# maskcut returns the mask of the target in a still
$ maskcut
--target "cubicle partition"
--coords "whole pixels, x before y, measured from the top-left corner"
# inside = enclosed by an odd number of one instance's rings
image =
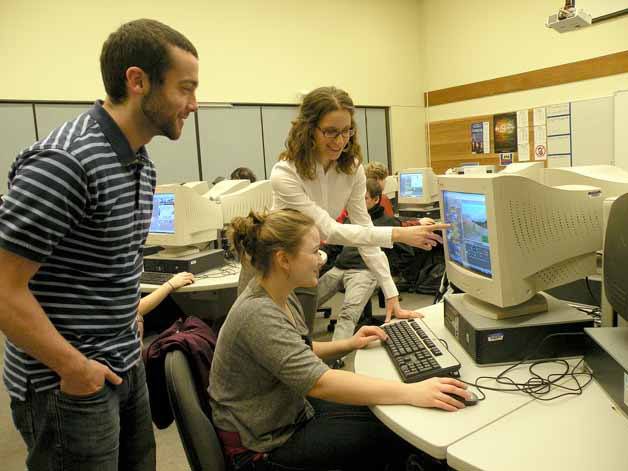
[[[199,180],[213,181],[217,176],[227,177],[234,168],[242,166],[251,168],[259,179],[268,178],[271,170],[284,146],[288,131],[298,109],[297,105],[276,105],[200,104],[197,112],[189,116],[179,140],[172,141],[162,136],[155,137],[147,147],[157,167],[159,184]],[[34,102],[0,101],[0,141],[2,148],[0,155],[0,193],[6,192],[8,171],[16,155],[37,139],[41,139],[58,126],[90,108],[91,102]],[[391,169],[388,109],[380,107],[358,107],[355,116],[359,142],[362,148],[365,163],[371,161],[382,162]]]

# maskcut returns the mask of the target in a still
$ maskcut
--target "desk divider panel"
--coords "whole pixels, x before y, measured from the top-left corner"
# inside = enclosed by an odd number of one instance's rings
[[[31,145],[35,142],[36,137],[33,113],[33,109],[31,104],[22,104],[2,103],[0,106],[0,141],[2,148],[0,155],[0,194],[7,193],[8,172],[18,153]]]
[[[155,164],[157,171],[157,184],[180,183],[191,181],[196,181],[200,179],[198,160],[197,142],[195,125],[196,117],[196,113],[191,113],[185,123],[180,138],[174,141],[164,136],[155,136],[147,146],[148,154]]]
[[[265,178],[262,135],[262,129],[259,106],[235,106],[225,105],[224,107],[216,106],[198,108],[198,114],[202,169],[203,179],[211,183],[218,176],[228,178],[233,170],[238,167],[249,167],[260,180]]]
[[[298,112],[298,106],[261,106],[261,118],[263,125],[264,155],[266,178],[269,179],[273,167],[278,160],[280,153],[285,149],[285,145],[292,122],[296,117]]]

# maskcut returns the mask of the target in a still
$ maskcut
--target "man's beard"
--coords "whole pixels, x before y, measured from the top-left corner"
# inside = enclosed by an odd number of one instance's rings
[[[162,97],[161,94],[153,90],[151,90],[148,95],[142,99],[141,105],[141,109],[147,119],[158,132],[158,135],[162,135],[167,137],[172,140],[175,140],[179,138],[180,134],[177,128],[177,124],[176,119],[171,119],[166,110],[165,101]]]

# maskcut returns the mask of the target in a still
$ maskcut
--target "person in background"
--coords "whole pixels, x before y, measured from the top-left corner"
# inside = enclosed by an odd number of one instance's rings
[[[254,183],[257,179],[255,175],[252,170],[246,167],[238,167],[231,173],[230,178],[232,180],[241,179],[245,179],[250,181],[250,183]]]
[[[381,195],[379,204],[384,208],[384,213],[390,217],[394,217],[394,214],[392,204],[389,198],[383,193],[385,188],[385,181],[388,176],[388,171],[384,164],[377,162],[369,162],[365,167],[365,174],[367,179],[375,179],[380,186],[382,194]]]
[[[180,138],[186,118],[197,109],[198,54],[192,43],[179,32],[158,21],[144,19],[127,22],[106,38],[99,60],[107,98],[20,153],[9,171],[9,189],[0,210],[0,328],[7,337],[3,378],[11,398],[12,419],[27,445],[26,467],[31,470],[87,471],[156,469],[155,443],[136,318],[140,298],[139,283],[144,245],[149,229],[157,173],[145,147],[154,136],[163,135],[173,140]]]
[[[272,170],[270,179],[273,191],[273,209],[292,208],[304,213],[314,220],[323,240],[329,244],[354,246],[359,248],[360,254],[382,288],[386,299],[386,319],[390,320],[394,313],[397,318],[419,317],[420,314],[402,309],[399,303],[398,292],[392,279],[388,262],[380,247],[391,247],[395,241],[429,250],[442,241],[441,236],[433,231],[449,228],[447,224],[407,227],[373,227],[364,202],[364,194],[366,181],[354,118],[355,108],[351,99],[345,91],[332,87],[320,87],[305,96],[290,130],[284,150]],[[301,300],[307,304],[306,311],[307,324],[311,327],[316,309],[316,288],[300,289]],[[352,224],[340,224],[335,219],[343,208],[347,208]],[[244,262],[239,285],[244,287],[252,275]]]
[[[194,274],[187,272],[181,272],[176,274],[149,294],[141,298],[138,305],[137,322],[140,338],[143,339],[144,331],[144,317],[154,309],[171,293],[184,286],[194,283]]]
[[[402,404],[420,407],[434,407],[453,412],[465,406],[447,393],[466,398],[471,397],[463,383],[453,378],[434,378],[411,384],[372,378],[341,370],[330,369],[323,361],[367,346],[370,342],[387,339],[384,330],[374,326],[364,326],[353,336],[339,341],[325,342],[312,341],[305,323],[304,314],[294,290],[298,287],[316,287],[321,259],[318,253],[320,234],[314,222],[308,215],[287,208],[264,214],[252,213],[247,218],[234,218],[230,234],[231,247],[241,254],[246,252],[255,271],[254,277],[232,307],[220,332],[211,367],[209,393],[213,422],[222,441],[231,469],[255,469],[245,464],[261,459],[265,470],[299,469],[304,470],[384,470],[405,470],[404,461],[414,448],[379,421],[366,406],[380,404]]]
[[[367,179],[375,179],[381,188],[380,206],[383,207],[385,216],[394,217],[394,213],[391,201],[383,192],[385,185],[385,180],[388,176],[388,172],[385,166],[379,162],[369,162],[365,167],[365,175]],[[343,223],[348,216],[348,213],[346,207],[336,219],[339,223]]]

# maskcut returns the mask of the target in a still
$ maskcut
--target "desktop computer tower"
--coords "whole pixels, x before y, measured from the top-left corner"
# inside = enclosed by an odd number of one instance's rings
[[[144,270],[150,272],[171,273],[173,274],[185,271],[194,274],[198,274],[224,265],[224,251],[221,249],[212,249],[193,254],[177,257],[168,258],[157,255],[144,256]]]
[[[498,320],[485,317],[473,311],[473,306],[464,301],[465,294],[446,295],[444,301],[444,320],[445,326],[478,365],[491,365],[517,362],[525,358],[531,360],[579,356],[585,353],[587,342],[583,332],[585,327],[593,327],[593,318],[545,294],[549,307],[548,312]],[[532,356],[545,336],[556,333],[583,333],[583,335],[554,337],[550,339]]]

